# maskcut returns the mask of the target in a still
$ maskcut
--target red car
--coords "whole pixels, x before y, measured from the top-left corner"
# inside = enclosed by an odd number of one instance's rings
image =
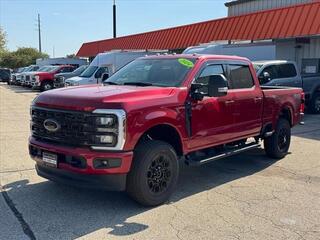
[[[40,89],[41,91],[45,91],[50,90],[54,88],[54,78],[55,74],[62,73],[71,72],[77,69],[73,66],[69,65],[58,65],[56,66],[48,66],[45,68],[40,68],[43,70],[40,72],[36,72],[31,75],[31,85],[33,89]]]
[[[183,161],[192,166],[203,164],[259,147],[262,140],[268,157],[282,158],[287,154],[290,144],[291,128],[299,122],[303,111],[304,94],[300,88],[261,87],[251,63],[248,59],[231,56],[205,55],[167,55],[140,58],[130,63],[106,80],[104,84],[88,86],[81,86],[54,90],[40,94],[31,105],[32,129],[29,145],[30,156],[36,161],[36,169],[39,175],[50,180],[80,186],[100,188],[119,191],[126,190],[130,196],[143,205],[154,206],[164,203],[170,196],[175,188],[179,174],[179,161]]]

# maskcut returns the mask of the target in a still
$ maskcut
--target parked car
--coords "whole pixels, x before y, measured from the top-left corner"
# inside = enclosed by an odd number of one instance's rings
[[[53,89],[54,85],[54,78],[55,74],[61,73],[72,72],[75,68],[75,67],[68,65],[61,65],[57,66],[50,66],[44,71],[40,72],[36,72],[31,75],[31,84],[33,89],[40,89],[41,91],[45,91]]]
[[[16,85],[20,85],[21,81],[20,83],[21,79],[21,73],[27,69],[27,67],[20,67],[22,68],[18,68],[11,76],[11,83]]]
[[[161,52],[137,51],[110,51],[112,52],[101,53],[96,56],[91,63],[87,69],[79,76],[70,78],[65,81],[66,86],[72,86],[101,83],[103,81],[102,76],[106,78],[112,75],[116,71],[128,63],[137,58],[142,56],[149,55],[153,55]],[[162,53],[166,51],[161,51]]]
[[[256,69],[260,84],[267,86],[283,86],[296,87],[303,88],[305,95],[306,100],[306,104],[311,112],[320,114],[320,73],[312,74],[304,74],[302,77],[295,62],[291,61],[258,61],[254,62],[254,68]]]
[[[0,68],[0,82],[5,82],[9,84],[10,84],[10,82],[12,70],[7,68]]]
[[[58,88],[66,86],[65,85],[65,80],[70,78],[73,77],[81,75],[83,71],[84,72],[87,69],[88,65],[83,65],[79,67],[72,72],[64,73],[60,73],[55,75],[54,82],[54,88]]]
[[[290,146],[291,128],[300,121],[300,115],[303,111],[303,93],[301,88],[277,87],[260,87],[254,68],[248,59],[234,56],[200,55],[168,55],[143,57],[133,61],[112,75],[103,85],[81,86],[54,90],[40,94],[33,102],[31,109],[31,123],[32,135],[29,140],[30,155],[36,162],[36,170],[39,175],[50,180],[74,185],[115,190],[126,190],[132,198],[144,205],[153,206],[164,203],[175,189],[179,174],[179,160],[185,160],[188,165],[200,165],[249,150],[260,147],[260,140],[264,140],[264,149],[269,157],[280,159],[286,155]]]
[[[39,65],[32,65],[28,67],[28,69],[22,72],[20,78],[21,78],[20,83],[21,86],[31,86],[30,83],[31,79],[30,78],[30,73],[32,73],[37,71],[41,68],[40,67]]]

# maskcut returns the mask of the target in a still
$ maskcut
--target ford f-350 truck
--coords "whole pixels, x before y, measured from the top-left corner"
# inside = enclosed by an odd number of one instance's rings
[[[53,90],[40,94],[33,102],[31,108],[31,126],[32,134],[29,141],[29,153],[36,162],[37,173],[44,178],[77,186],[92,187],[121,191],[126,190],[132,198],[144,205],[153,206],[161,204],[168,200],[175,188],[179,174],[179,161],[183,161],[189,165],[200,165],[259,147],[262,140],[267,156],[274,158],[282,158],[287,154],[290,144],[291,128],[299,122],[304,108],[304,94],[300,88],[277,87],[261,87],[252,64],[248,59],[232,56],[206,55],[167,55],[143,57],[133,61],[121,69],[102,84],[73,87]]]

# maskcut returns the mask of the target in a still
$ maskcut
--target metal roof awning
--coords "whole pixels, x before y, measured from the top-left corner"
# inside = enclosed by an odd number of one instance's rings
[[[254,40],[275,39],[299,37],[320,35],[320,1],[315,2],[282,8],[262,11],[239,16],[225,18],[165,29],[110,39],[84,43],[78,51],[77,56],[82,57],[89,57],[97,55],[99,53],[116,49],[182,49],[198,44],[221,40]]]

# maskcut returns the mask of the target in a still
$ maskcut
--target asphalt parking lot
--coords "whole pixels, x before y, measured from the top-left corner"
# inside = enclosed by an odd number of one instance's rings
[[[34,163],[28,155],[27,142],[29,134],[29,106],[33,98],[39,93],[19,87],[0,84],[0,183],[1,187],[0,206],[0,239],[127,239],[276,239],[320,239],[320,115],[306,115],[305,125],[294,128],[290,154],[280,161],[274,161],[267,158],[261,148],[244,154],[217,161],[209,165],[193,168],[183,166],[178,187],[170,203],[154,208],[144,208],[132,201],[123,193],[116,193],[79,189],[55,184],[37,176],[34,169]]]

